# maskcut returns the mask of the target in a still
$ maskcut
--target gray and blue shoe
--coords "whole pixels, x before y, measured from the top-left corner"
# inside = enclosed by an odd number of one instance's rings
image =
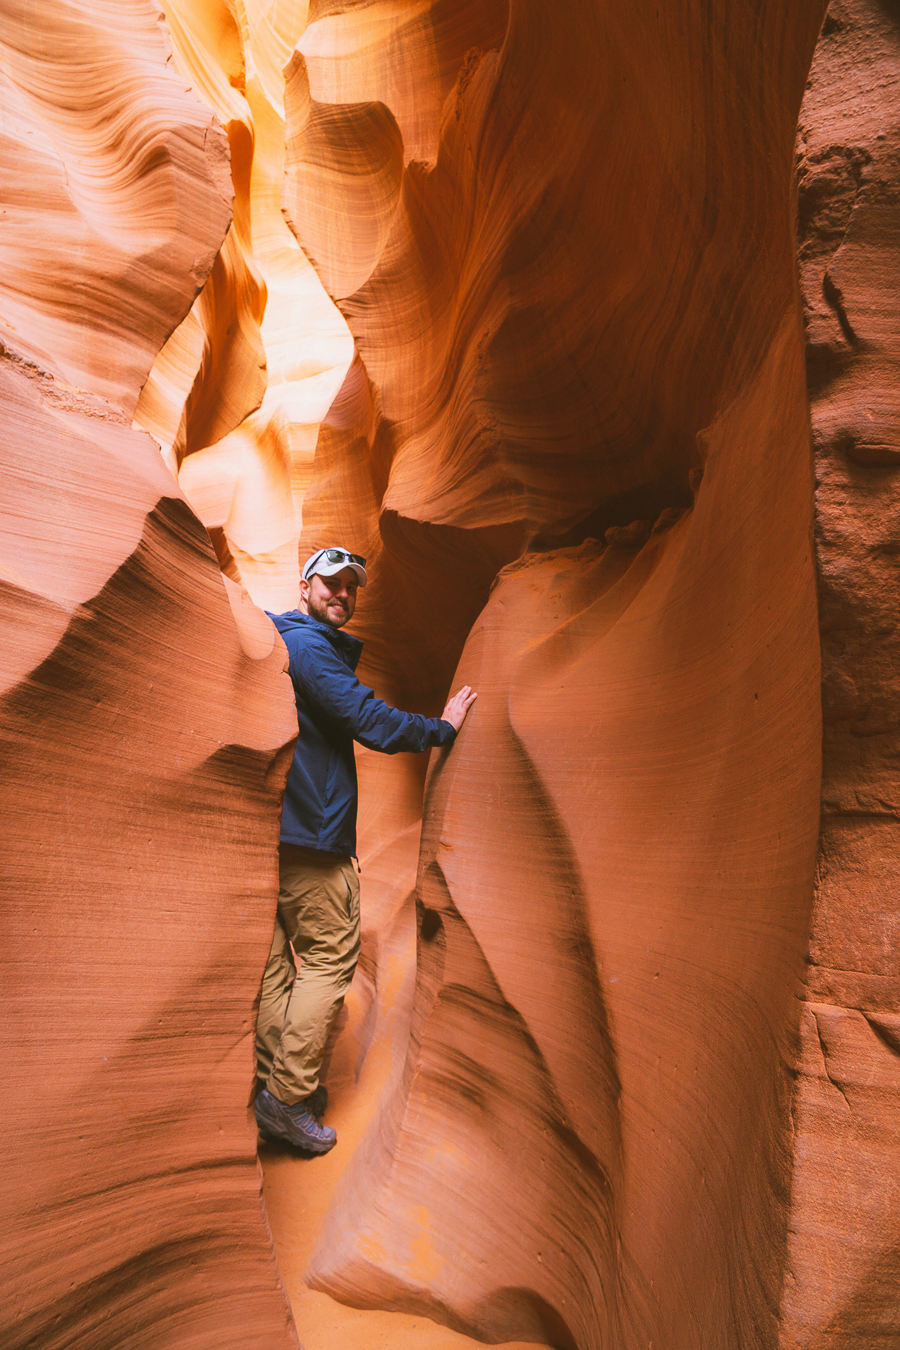
[[[319,1125],[309,1108],[309,1099],[288,1107],[264,1088],[255,1098],[254,1109],[260,1133],[266,1140],[287,1142],[296,1147],[315,1154],[325,1154],[338,1142],[336,1132],[330,1127]]]
[[[328,1104],[328,1090],[323,1084],[319,1084],[312,1094],[303,1100],[303,1104],[317,1120],[321,1120]],[[266,1078],[257,1077],[257,1093],[266,1089]]]

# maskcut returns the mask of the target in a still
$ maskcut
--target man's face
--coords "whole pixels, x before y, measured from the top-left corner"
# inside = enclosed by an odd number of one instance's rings
[[[300,580],[300,607],[303,612],[335,628],[340,628],[350,620],[355,609],[358,587],[357,575],[352,568],[348,567],[334,575],[325,577],[315,573],[308,581]]]

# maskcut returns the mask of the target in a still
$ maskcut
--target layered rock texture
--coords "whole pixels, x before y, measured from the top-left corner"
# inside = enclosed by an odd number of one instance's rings
[[[2,389],[5,805],[10,812],[5,1048],[20,1114],[7,1147],[3,1344],[14,1348],[295,1346],[261,1211],[248,1115],[254,1002],[275,910],[278,806],[295,722],[280,649],[258,609],[294,606],[300,552],[343,541],[371,559],[354,629],[367,641],[361,675],[392,703],[433,714],[464,680],[480,695],[455,748],[439,758],[360,756],[363,956],[328,1070],[339,1148],[314,1162],[263,1152],[274,1245],[306,1350],[533,1342],[566,1350],[873,1350],[898,1338],[897,1307],[897,720],[897,119],[900,31],[893,7],[870,0],[735,3],[508,0],[169,0],[163,18],[150,0],[4,5]]]
[[[123,1347],[287,1348],[298,1344],[268,1245],[246,1105],[252,1073],[253,1002],[272,929],[278,803],[294,735],[290,695],[269,626],[235,599],[236,624],[209,539],[146,433],[131,428],[131,415],[154,358],[214,266],[232,211],[226,140],[209,112],[172,72],[158,12],[142,0],[80,8],[48,0],[37,23],[32,5],[3,6],[2,248],[4,261],[0,369],[3,482],[0,545],[4,914],[2,1047],[5,1070],[0,1341],[9,1350],[119,1350]]]
[[[329,521],[340,533],[367,516],[378,570],[362,623],[371,626],[377,674],[395,691],[442,692],[454,675],[480,689],[477,711],[428,784],[418,877],[419,964],[406,1061],[340,1186],[309,1271],[313,1284],[357,1305],[416,1309],[485,1340],[528,1339],[565,1347],[773,1344],[779,1333],[778,1307],[788,1225],[791,1047],[809,916],[819,811],[819,689],[807,403],[795,268],[791,174],[796,118],[822,11],[668,9],[570,7],[564,30],[541,4],[513,4],[492,35],[441,22],[436,10],[415,31],[438,72],[458,53],[457,76],[430,124],[411,80],[375,87],[370,71],[398,39],[386,24],[355,45],[351,9],[312,22],[288,71],[288,217],[314,258],[337,228],[304,201],[326,171],[344,192],[349,223],[365,178],[380,209],[365,212],[357,252],[318,262],[355,335],[360,360],[323,431],[305,518],[310,544]],[[422,633],[424,607],[441,619]]]
[[[856,0],[830,6],[803,106],[798,139],[800,261],[808,328],[810,391],[817,480],[817,527],[823,667],[824,749],[823,818],[808,980],[801,1020],[802,1056],[796,1115],[795,1219],[784,1295],[792,1345],[870,1350],[900,1341],[900,1200],[897,1165],[900,1144],[900,996],[897,899],[900,892],[900,778],[898,686],[900,675],[900,484],[900,266],[900,16],[895,7]]]
[[[234,193],[234,221],[207,283],[187,318],[166,343],[142,392],[135,421],[157,438],[167,462],[212,536],[223,570],[270,610],[284,610],[295,605],[298,575],[297,553],[302,501],[309,480],[319,424],[333,401],[353,356],[353,339],[281,215],[281,193],[285,153],[283,68],[304,25],[305,7],[294,1],[264,4],[254,0],[173,0],[165,6],[177,68],[216,114],[227,133]]]

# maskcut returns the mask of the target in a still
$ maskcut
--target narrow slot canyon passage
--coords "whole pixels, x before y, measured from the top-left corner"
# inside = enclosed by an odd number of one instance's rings
[[[334,526],[322,525],[308,548],[301,538],[317,440],[330,408],[355,399],[350,416],[358,417],[360,371],[347,324],[282,216],[282,177],[296,131],[297,96],[282,75],[306,29],[302,5],[254,11],[249,5],[229,44],[220,41],[230,13],[225,5],[198,7],[193,0],[173,0],[165,6],[178,70],[214,109],[228,134],[235,199],[234,220],[211,276],[188,315],[160,353],[138,403],[135,421],[158,439],[165,458],[212,537],[224,575],[244,590],[228,592],[242,631],[260,632],[247,600],[272,611],[295,608],[299,575],[298,558],[334,536]],[[390,761],[361,751],[364,951],[329,1064],[329,1121],[339,1129],[340,1147],[328,1157],[308,1161],[261,1140],[264,1200],[280,1271],[304,1347],[430,1345],[445,1350],[477,1343],[418,1314],[353,1310],[308,1287],[304,1279],[317,1236],[343,1173],[403,1066],[415,969],[415,863],[421,818],[424,760],[404,755]],[[410,47],[404,59],[432,77],[439,39],[429,19],[404,35],[403,6],[396,6],[386,28]],[[342,503],[345,536],[370,551],[373,526],[369,504],[355,519],[353,499]],[[435,675],[426,685],[413,678],[398,692],[416,707],[435,694]],[[432,153],[436,154],[436,110],[430,106]],[[310,195],[329,210],[328,199],[314,183]],[[384,690],[385,671],[374,670],[371,679]],[[484,30],[483,15],[468,35],[477,39]],[[376,626],[381,615],[362,614],[363,623]],[[373,413],[364,407],[362,436]],[[469,598],[465,606],[473,617],[478,605]],[[366,79],[364,51],[357,78]]]
[[[2,1345],[29,1350],[458,1350],[487,1343],[513,1350],[873,1350],[900,1336],[898,1198],[900,995],[896,958],[900,624],[898,613],[900,20],[889,0],[760,0],[629,0],[238,0],[49,0],[41,17],[0,2],[0,74],[8,116],[0,148],[0,385],[7,498],[0,535],[8,978],[4,1043],[21,1120],[7,1142]],[[296,608],[302,560],[335,543],[364,554],[369,577],[349,629],[365,643],[357,674],[390,705],[434,718],[463,683],[479,696],[452,747],[417,755],[357,749],[362,940],[360,962],[325,1057],[333,1150],[313,1159],[257,1138],[252,1102],[256,1002],[274,922],[280,808],[298,724],[282,641],[265,615]],[[58,932],[65,948],[48,982],[47,947]]]

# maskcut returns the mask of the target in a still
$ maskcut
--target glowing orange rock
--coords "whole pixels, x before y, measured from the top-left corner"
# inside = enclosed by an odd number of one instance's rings
[[[357,105],[374,98],[371,64],[355,66],[352,10],[311,22],[289,71],[287,212],[312,254],[341,229],[304,192],[331,173],[338,201],[358,202],[363,179],[380,211],[344,220],[345,254],[322,266],[356,338],[360,361],[324,429],[304,517],[304,547],[365,521],[374,577],[359,614],[371,679],[432,709],[454,679],[481,691],[458,745],[432,768],[419,869],[419,966],[406,1061],[334,1197],[307,1279],[354,1306],[405,1308],[489,1340],[532,1339],[567,1347],[768,1343],[776,1336],[788,1217],[791,1051],[809,916],[819,810],[819,678],[803,340],[794,277],[790,169],[796,117],[823,6],[723,13],[639,5],[624,24],[586,4],[559,16],[534,3],[514,5],[492,38],[462,41],[457,83],[443,101],[439,150],[427,168],[409,155],[390,220],[385,132],[365,161]],[[380,95],[402,133],[406,96]]]
[[[808,348],[800,324],[791,186],[793,133],[824,3],[550,5],[544,0],[287,4],[170,0],[173,64],[151,3],[78,6],[52,0],[37,23],[21,3],[5,7],[0,399],[4,417],[2,728],[9,977],[4,1049],[13,1083],[3,1228],[4,1346],[296,1345],[267,1247],[248,1121],[253,1005],[271,926],[279,797],[294,721],[281,650],[244,589],[273,608],[293,604],[299,549],[343,541],[368,554],[372,574],[354,628],[367,640],[362,676],[396,704],[436,713],[453,680],[479,688],[476,708],[451,754],[425,759],[360,754],[364,953],[329,1081],[342,1147],[315,1171],[287,1158],[265,1158],[276,1242],[294,1305],[318,1312],[317,1345],[375,1342],[391,1312],[335,1314],[321,1289],[360,1309],[407,1310],[395,1343],[448,1344],[422,1314],[470,1336],[571,1347],[872,1346],[895,1333],[898,1001],[890,907],[896,869],[896,345],[895,23],[875,0],[839,0],[826,20],[801,121],[800,250]],[[805,354],[812,398],[826,715],[824,792],[819,779],[819,676]],[[165,464],[214,538],[225,586],[206,538]]]
[[[4,1292],[1,1339],[5,1347],[160,1345],[289,1347],[298,1345],[268,1247],[247,1099],[253,1074],[253,1001],[271,933],[279,797],[295,727],[281,651],[242,617],[236,626],[211,545],[148,435],[129,426],[135,401],[157,351],[208,275],[228,223],[230,198],[225,137],[170,69],[156,9],[137,2],[87,8],[61,4],[7,6],[3,25],[5,119],[0,164],[4,197],[3,346],[0,354],[3,496],[0,512],[0,755],[3,761],[4,997],[2,1032],[7,1099],[0,1257]]]

